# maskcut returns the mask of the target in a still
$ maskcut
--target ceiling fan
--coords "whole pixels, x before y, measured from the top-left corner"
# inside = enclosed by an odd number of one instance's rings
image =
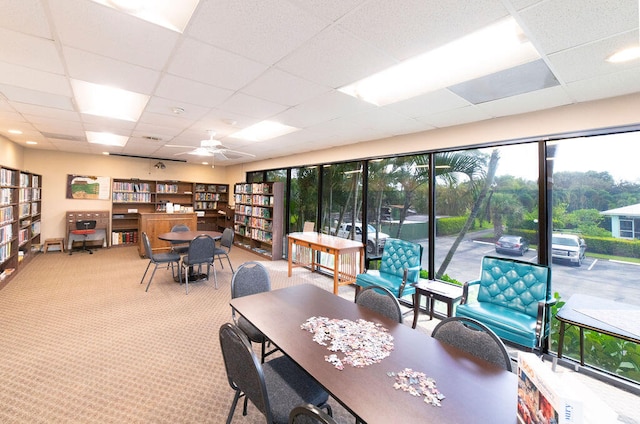
[[[200,146],[190,151],[176,153],[175,156],[189,154],[199,156],[204,156],[213,157],[217,159],[228,160],[238,159],[242,157],[255,157],[254,154],[233,150],[224,146],[221,141],[214,138],[216,132],[212,131],[208,131],[209,135],[209,139],[200,140]],[[194,146],[174,145],[166,145],[166,147],[174,147],[191,148]]]

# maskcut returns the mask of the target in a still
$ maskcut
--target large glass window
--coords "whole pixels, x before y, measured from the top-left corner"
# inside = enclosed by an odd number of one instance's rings
[[[423,155],[410,156],[384,159],[369,162],[368,169],[367,217],[368,221],[367,232],[367,254],[371,256],[377,256],[381,255],[386,238],[390,237],[413,241],[423,245],[426,253],[428,246],[428,155]],[[426,268],[426,262],[423,262],[423,268]],[[427,258],[425,253],[422,258]]]
[[[319,176],[318,173],[318,167],[311,167],[295,168],[291,170],[291,182],[289,206],[289,232],[301,232],[305,227],[305,223],[315,231],[316,230]]]
[[[436,197],[435,201],[436,217],[435,268],[437,278],[461,283],[479,277],[481,258],[487,254],[510,257],[537,262],[538,222],[538,197],[537,180],[538,174],[537,143],[472,150],[463,150],[436,154]]]

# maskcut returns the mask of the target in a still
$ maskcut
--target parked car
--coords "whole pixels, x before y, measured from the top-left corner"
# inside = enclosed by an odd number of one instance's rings
[[[586,246],[584,239],[577,235],[558,233],[554,233],[552,236],[552,260],[559,261],[563,261],[576,266],[581,266],[585,258]]]
[[[495,249],[497,253],[515,254],[521,256],[529,250],[529,245],[528,241],[524,238],[519,236],[507,235],[502,235],[499,239],[495,244]]]
[[[372,225],[368,224],[367,227],[367,238],[366,249],[368,254],[379,254],[383,249],[387,238],[389,238],[389,235],[385,233],[379,232],[376,241],[376,230]],[[352,227],[352,223],[342,223],[338,229],[332,229],[330,234],[345,238],[349,238],[351,233]],[[355,241],[362,241],[362,223],[356,223],[353,236]]]

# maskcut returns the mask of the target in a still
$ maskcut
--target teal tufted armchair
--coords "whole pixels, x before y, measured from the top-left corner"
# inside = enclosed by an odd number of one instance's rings
[[[485,256],[482,260],[480,279],[465,283],[461,302],[456,309],[456,315],[476,319],[490,328],[502,339],[534,350],[540,349],[548,336],[549,326],[549,310],[554,301],[551,291],[551,272],[550,267],[512,259]],[[470,290],[474,286],[478,286],[476,299],[472,302]]]
[[[379,269],[377,270],[370,270],[362,274],[358,274],[356,278],[356,298],[361,288],[377,285],[384,287],[391,291],[398,298],[415,294],[415,289],[412,284],[418,282],[421,266],[421,262],[423,249],[421,245],[407,241],[398,239],[388,238],[384,246]]]

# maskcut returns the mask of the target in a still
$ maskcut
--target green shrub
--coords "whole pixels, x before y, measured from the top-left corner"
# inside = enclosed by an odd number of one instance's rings
[[[436,225],[436,236],[442,236],[455,235],[460,233],[464,226],[468,218],[467,216],[462,216],[460,217],[454,217],[438,218]],[[474,226],[471,227],[474,228]]]

